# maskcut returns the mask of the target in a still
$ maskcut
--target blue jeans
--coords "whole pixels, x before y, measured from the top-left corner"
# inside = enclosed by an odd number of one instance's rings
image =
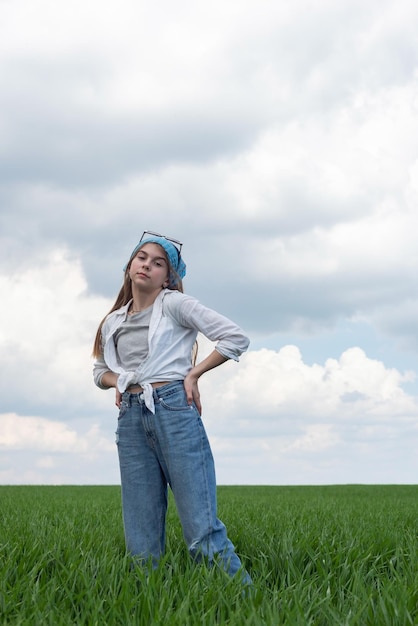
[[[155,567],[165,547],[165,524],[167,505],[167,484],[173,493],[187,546],[192,557],[198,561],[205,557],[210,565],[216,560],[231,577],[239,572],[244,583],[250,583],[251,579],[242,567],[233,545],[227,536],[225,525],[217,518],[216,484],[213,458],[209,443],[200,415],[194,405],[188,406],[182,380],[154,389],[155,414],[151,413],[145,405],[142,395],[125,392],[122,397],[116,435],[121,476],[123,518],[127,550],[134,556],[144,560],[152,559]]]

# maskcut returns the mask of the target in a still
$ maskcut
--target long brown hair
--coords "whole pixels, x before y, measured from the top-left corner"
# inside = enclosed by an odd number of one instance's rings
[[[105,321],[109,314],[127,304],[133,298],[131,280],[129,274],[131,263],[134,257],[138,252],[138,248],[130,258],[125,270],[123,284],[111,309],[110,310],[101,321],[97,330],[93,347],[92,356],[96,358],[100,357],[102,353],[102,328]],[[181,278],[177,274],[171,266],[166,252],[162,246],[159,246],[163,252],[169,268],[176,281],[174,286],[170,286],[169,289],[183,292],[183,286]],[[197,345],[193,349],[193,361],[194,363],[197,355]]]

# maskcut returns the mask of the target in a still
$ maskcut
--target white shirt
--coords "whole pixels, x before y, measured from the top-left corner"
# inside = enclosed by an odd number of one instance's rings
[[[248,348],[249,340],[240,327],[227,318],[204,306],[196,299],[179,291],[164,289],[157,297],[154,303],[148,334],[149,353],[147,357],[136,370],[126,371],[120,365],[114,341],[114,333],[126,319],[131,301],[119,309],[109,314],[102,327],[102,339],[103,355],[95,361],[93,371],[95,384],[102,389],[106,388],[101,382],[102,375],[109,370],[119,375],[117,383],[118,390],[122,393],[131,385],[140,385],[143,389],[145,403],[151,412],[155,412],[152,382],[183,380],[192,367],[191,359],[192,349],[199,331],[211,341],[216,341],[215,349],[226,358],[238,361],[241,354]]]

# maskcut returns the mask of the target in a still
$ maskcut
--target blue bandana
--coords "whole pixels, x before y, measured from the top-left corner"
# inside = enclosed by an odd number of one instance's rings
[[[183,279],[186,274],[186,266],[179,251],[173,243],[163,237],[153,236],[149,236],[138,243],[131,254],[130,258],[133,258],[134,256],[142,246],[148,243],[154,243],[159,245],[166,251],[170,266],[170,270],[175,270],[170,272],[170,287],[175,287],[177,283],[176,275],[182,279]],[[127,266],[125,266],[123,271],[125,271]]]

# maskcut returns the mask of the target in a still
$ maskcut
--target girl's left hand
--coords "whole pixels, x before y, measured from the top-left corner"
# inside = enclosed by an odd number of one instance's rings
[[[202,412],[202,408],[200,400],[200,393],[198,387],[198,378],[194,377],[189,374],[184,378],[184,386],[186,394],[188,404],[190,405],[194,402],[200,416]]]

